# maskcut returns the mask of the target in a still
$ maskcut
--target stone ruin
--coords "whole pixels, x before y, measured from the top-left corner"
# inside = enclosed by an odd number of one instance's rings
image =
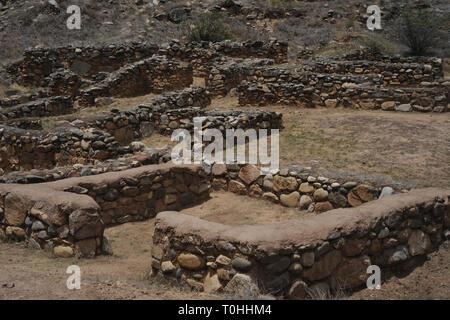
[[[193,117],[203,117],[208,128],[224,129],[283,129],[282,114],[268,110],[210,110],[212,98],[226,95],[236,87],[240,107],[279,104],[313,108],[349,108],[404,112],[448,112],[449,83],[442,78],[442,60],[433,58],[380,57],[376,60],[356,54],[323,61],[297,61],[287,63],[287,43],[250,41],[243,43],[172,43],[161,45],[142,43],[102,47],[38,49],[26,51],[22,60],[6,67],[11,81],[34,88],[32,93],[19,94],[0,100],[0,236],[26,242],[30,248],[50,250],[57,257],[92,257],[102,254],[112,254],[111,244],[103,234],[106,226],[155,218],[151,267],[153,274],[176,279],[194,289],[209,292],[243,293],[247,297],[270,294],[299,300],[318,292],[334,292],[342,288],[357,289],[365,284],[368,266],[374,264],[391,269],[407,265],[437,248],[450,234],[450,190],[431,188],[408,191],[381,185],[375,187],[363,181],[320,176],[301,166],[287,167],[272,175],[263,176],[257,165],[229,164],[174,165],[167,150],[147,148],[137,140],[158,133],[168,135],[180,128],[193,131]],[[206,201],[217,189],[317,213],[313,216],[259,226],[228,226],[181,214],[177,210]],[[97,115],[81,116],[73,114],[82,108],[93,109],[101,106],[104,97],[134,97],[149,93],[159,94],[127,111],[114,108]],[[64,114],[64,120],[51,129],[43,129],[42,118]],[[194,76],[205,78],[205,87],[192,86]]]

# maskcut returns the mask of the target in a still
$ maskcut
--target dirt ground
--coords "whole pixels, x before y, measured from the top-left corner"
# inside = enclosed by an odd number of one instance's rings
[[[270,201],[237,195],[230,192],[212,192],[211,199],[197,206],[181,210],[180,212],[186,214],[210,221],[230,225],[254,225],[267,224],[285,220],[298,218],[304,216],[310,216],[315,214],[295,208],[290,208],[284,207],[278,204],[271,203]],[[239,202],[239,211],[235,206]]]
[[[382,278],[385,276],[390,277],[387,281],[383,282],[380,290],[372,290],[366,289],[356,292],[348,297],[349,299],[378,300],[382,299],[389,300],[403,299],[410,300],[450,299],[450,243],[447,241],[440,246],[439,250],[428,255],[423,263],[408,273],[391,275],[391,274],[384,275],[382,270]]]
[[[105,230],[105,234],[111,241],[114,252],[114,256],[99,256],[93,259],[78,259],[74,258],[66,259],[53,258],[50,253],[43,250],[37,251],[25,247],[23,243],[0,243],[0,260],[1,264],[0,281],[0,299],[105,299],[209,299],[215,296],[189,292],[163,280],[156,281],[150,276],[151,264],[151,251],[154,220],[152,219],[144,222],[125,224]],[[81,290],[69,290],[66,286],[67,279],[70,275],[65,273],[69,265],[79,265],[81,272]]]

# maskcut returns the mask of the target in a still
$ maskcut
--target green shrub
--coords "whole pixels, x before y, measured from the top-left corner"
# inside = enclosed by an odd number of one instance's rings
[[[219,12],[209,12],[200,14],[196,17],[185,24],[185,33],[189,41],[206,41],[217,42],[229,39],[231,39],[231,34],[230,30],[228,26],[225,22],[225,15]]]
[[[361,40],[361,44],[364,48],[363,50],[368,53],[375,56],[385,54],[391,54],[395,51],[394,50],[393,46],[386,40],[378,36],[371,35],[366,37]]]
[[[430,12],[423,10],[412,10],[404,13],[401,17],[401,21],[396,30],[400,41],[408,47],[412,55],[424,55],[430,51],[430,49],[437,45],[439,37],[439,33],[438,29],[439,25],[439,19],[436,19]]]

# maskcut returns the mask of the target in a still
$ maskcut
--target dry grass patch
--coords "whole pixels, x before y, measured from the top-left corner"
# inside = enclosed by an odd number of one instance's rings
[[[389,176],[394,180],[407,181],[412,181],[425,186],[449,186],[450,182],[448,177],[450,153],[450,116],[446,114],[399,113],[376,111],[361,111],[333,109],[300,109],[293,107],[274,107],[273,109],[283,112],[283,121],[285,128],[280,134],[280,162],[286,164],[300,164],[311,165],[312,160],[319,168],[334,169],[363,174],[381,174]]]

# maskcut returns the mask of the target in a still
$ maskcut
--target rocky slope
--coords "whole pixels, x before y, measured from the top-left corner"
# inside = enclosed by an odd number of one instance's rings
[[[179,0],[56,0],[1,0],[0,8],[0,63],[20,58],[26,47],[50,47],[71,44],[75,45],[100,44],[134,41],[164,42],[175,38],[185,42],[184,23],[202,12],[216,10],[224,12],[235,40],[262,39],[273,37],[289,41],[293,57],[306,46],[319,52],[330,53],[345,51],[359,45],[357,39],[369,31],[365,27],[367,17],[366,10],[368,5],[366,1],[352,0],[325,1],[259,0],[252,1],[218,0],[193,1]],[[395,25],[398,15],[406,8],[427,7],[440,17],[449,16],[450,4],[444,0],[409,0],[400,2],[396,1],[382,1],[381,8],[384,37],[394,41],[391,30]],[[81,9],[82,25],[80,30],[69,30],[66,26],[66,21],[70,15],[66,12],[68,5],[79,5]],[[443,56],[448,55],[449,40],[443,40],[435,54]],[[448,39],[449,25],[442,25],[442,39]]]

